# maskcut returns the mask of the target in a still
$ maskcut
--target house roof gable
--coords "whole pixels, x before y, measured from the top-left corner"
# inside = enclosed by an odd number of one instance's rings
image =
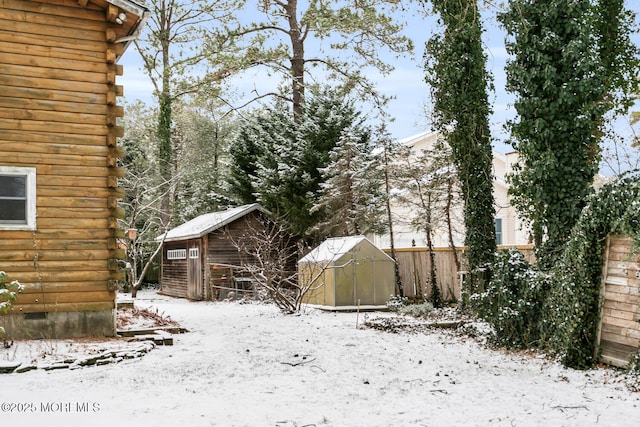
[[[204,214],[170,230],[164,240],[166,242],[193,239],[199,238],[241,218],[254,211],[259,211],[263,213],[267,213],[261,205],[256,203],[228,209],[223,211]],[[161,241],[163,236],[156,237],[156,241]]]

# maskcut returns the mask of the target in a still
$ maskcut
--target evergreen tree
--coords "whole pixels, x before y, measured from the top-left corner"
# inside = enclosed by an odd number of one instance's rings
[[[277,161],[273,159],[275,147],[279,145],[275,142],[278,138],[291,143],[293,139],[293,124],[288,109],[282,103],[278,103],[273,107],[268,107],[246,114],[236,129],[229,148],[229,162],[227,180],[226,195],[238,204],[255,203],[258,199],[258,195],[264,186],[258,178],[258,169],[268,163],[270,169],[274,169]]]
[[[341,136],[336,145],[330,153],[330,162],[328,166],[321,170],[324,181],[320,184],[321,190],[318,201],[312,208],[312,212],[316,211],[321,212],[322,219],[314,228],[322,238],[384,232],[384,205],[382,189],[383,183],[379,174],[376,160],[372,153],[369,129],[360,129],[348,128],[343,130]]]
[[[282,102],[255,112],[240,125],[230,150],[231,157],[229,195],[240,202],[258,201],[267,209],[287,221],[293,232],[301,236],[311,237],[311,229],[321,218],[321,213],[310,209],[317,203],[323,178],[320,171],[328,166],[330,159],[329,153],[335,146],[343,130],[352,126],[360,126],[363,120],[351,101],[328,89],[316,90],[307,100],[299,123],[295,123],[290,109]]]

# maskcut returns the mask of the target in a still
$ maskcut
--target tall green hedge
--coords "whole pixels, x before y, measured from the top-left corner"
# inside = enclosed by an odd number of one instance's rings
[[[552,270],[552,286],[543,311],[544,315],[541,327],[543,340],[551,350],[560,356],[564,365],[576,368],[585,368],[593,365],[596,361],[597,330],[600,319],[600,291],[602,284],[602,271],[604,259],[604,247],[607,236],[611,234],[621,234],[633,238],[637,244],[640,240],[640,175],[636,172],[605,185],[597,194],[593,195],[584,209],[563,252],[562,257]]]
[[[493,268],[494,276],[486,291],[476,299],[476,306],[480,315],[494,326],[496,342],[511,348],[536,347],[557,355],[565,366],[580,369],[591,367],[597,362],[597,331],[601,313],[600,296],[606,237],[612,234],[619,234],[631,237],[640,249],[640,171],[622,177],[606,185],[589,199],[562,252],[549,272],[544,274],[524,261],[523,257],[511,252],[499,254]]]

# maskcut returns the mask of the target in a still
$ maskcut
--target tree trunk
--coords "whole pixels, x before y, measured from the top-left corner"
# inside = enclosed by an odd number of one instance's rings
[[[445,211],[447,226],[448,237],[449,245],[453,252],[454,260],[457,272],[461,270],[461,265],[453,237],[452,221],[451,216],[451,211],[453,200],[453,192],[454,180],[452,176],[447,179],[447,201]]]
[[[291,65],[292,85],[292,98],[294,122],[298,123],[303,112],[303,106],[305,98],[304,75],[305,60],[304,59],[304,41],[302,37],[300,26],[297,19],[297,0],[289,0],[285,6],[286,11],[289,24],[289,33],[292,49]]]
[[[385,201],[387,214],[387,218],[390,240],[390,246],[391,256],[394,261],[394,267],[396,290],[400,297],[404,297],[404,291],[399,270],[399,267],[395,249],[393,227],[392,216],[390,202],[390,194],[389,171],[388,147],[385,144],[384,151],[384,172],[385,194]]]

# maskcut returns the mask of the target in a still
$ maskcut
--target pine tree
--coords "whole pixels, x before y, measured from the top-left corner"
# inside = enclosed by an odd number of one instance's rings
[[[322,219],[321,211],[310,209],[316,204],[320,194],[320,184],[324,181],[320,171],[331,163],[329,154],[336,144],[343,130],[350,127],[360,127],[364,120],[351,101],[346,100],[339,94],[330,89],[316,89],[307,100],[299,123],[295,123],[290,110],[283,101],[253,113],[240,127],[231,148],[231,155],[229,195],[242,202],[257,201],[270,211],[289,224],[291,231],[301,236],[313,238],[312,227]]]
[[[335,147],[330,153],[330,162],[328,166],[322,169],[323,181],[320,185],[321,191],[318,202],[313,206],[312,211],[322,212],[323,220],[314,227],[321,237],[357,235],[372,233],[379,233],[384,231],[384,203],[381,177],[378,173],[377,160],[372,154],[370,136],[368,129],[347,128],[343,130],[342,134]]]

